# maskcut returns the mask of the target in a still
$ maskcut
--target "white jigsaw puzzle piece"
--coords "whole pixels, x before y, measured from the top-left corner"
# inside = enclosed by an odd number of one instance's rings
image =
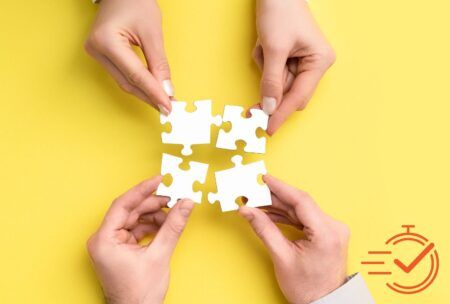
[[[208,164],[193,161],[189,162],[190,168],[189,170],[183,170],[178,166],[183,162],[182,158],[177,157],[169,154],[164,153],[162,157],[161,172],[162,175],[170,174],[173,180],[171,185],[167,186],[162,183],[158,186],[156,193],[158,195],[170,197],[168,205],[170,208],[174,206],[177,200],[186,198],[190,199],[196,203],[201,204],[202,192],[193,192],[193,184],[196,180],[201,183],[205,182],[208,169]]]
[[[181,144],[184,146],[182,150],[183,155],[192,155],[192,145],[197,144],[209,144],[211,141],[211,124],[218,126],[222,124],[222,119],[220,115],[212,116],[212,104],[211,100],[202,100],[194,102],[196,109],[194,112],[188,112],[185,110],[186,106],[186,102],[180,101],[172,101],[172,112],[167,116],[160,114],[160,120],[161,124],[171,123],[171,133],[163,132],[162,135],[162,142],[169,144]]]
[[[255,109],[250,109],[251,117],[247,118],[241,117],[244,110],[241,106],[225,106],[223,118],[223,122],[231,122],[232,126],[231,130],[228,133],[220,129],[217,141],[216,147],[224,149],[233,150],[237,150],[236,141],[243,140],[247,143],[243,151],[254,153],[265,153],[266,145],[266,138],[262,137],[262,138],[257,137],[256,132],[257,128],[267,129],[268,121],[268,115],[261,110]]]
[[[263,185],[259,184],[257,179],[259,174],[266,174],[266,169],[263,161],[259,161],[244,165],[242,163],[242,156],[236,154],[232,159],[232,161],[235,165],[235,167],[230,169],[215,172],[215,176],[217,188],[217,193],[208,193],[208,201],[212,204],[219,200],[222,212],[225,212],[239,209],[239,205],[235,203],[236,198],[243,196],[248,199],[246,205],[250,207],[256,207],[272,205],[270,190],[267,185]]]

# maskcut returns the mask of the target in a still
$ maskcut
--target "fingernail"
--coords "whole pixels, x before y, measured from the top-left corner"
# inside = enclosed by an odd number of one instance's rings
[[[262,108],[264,112],[268,115],[269,115],[273,114],[276,108],[276,99],[273,97],[268,97],[264,96],[262,99]]]
[[[248,207],[243,206],[239,208],[239,212],[240,214],[241,215],[248,220],[252,220],[254,217],[253,213],[251,211]]]
[[[174,95],[174,88],[170,79],[169,79],[162,81],[163,90],[164,90],[166,94],[170,97],[173,97]]]
[[[163,105],[158,105],[161,115],[162,114],[166,116],[170,115],[169,114],[169,110]]]
[[[181,201],[180,202],[180,211],[183,216],[187,218],[187,216],[188,218],[194,207],[194,202],[193,202],[190,200],[183,200]]]

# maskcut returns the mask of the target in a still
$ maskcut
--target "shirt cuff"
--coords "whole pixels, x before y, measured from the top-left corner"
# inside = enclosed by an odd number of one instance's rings
[[[343,285],[331,293],[320,299],[311,303],[312,304],[375,304],[375,302],[371,295],[369,290],[367,287],[361,274],[357,273],[356,275],[351,276],[349,280]]]

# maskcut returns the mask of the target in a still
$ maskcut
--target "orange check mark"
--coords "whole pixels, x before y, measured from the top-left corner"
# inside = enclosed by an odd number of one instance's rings
[[[434,243],[430,243],[413,261],[410,265],[407,266],[403,264],[400,260],[396,259],[394,261],[395,264],[405,272],[408,273],[410,273],[425,256],[435,247]]]

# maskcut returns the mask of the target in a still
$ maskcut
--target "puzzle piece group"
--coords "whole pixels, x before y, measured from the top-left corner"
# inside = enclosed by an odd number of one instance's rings
[[[264,162],[260,161],[244,165],[242,164],[243,156],[235,155],[232,160],[236,167],[215,173],[218,193],[209,193],[208,198],[210,204],[219,201],[223,212],[239,209],[235,201],[239,197],[243,196],[247,198],[247,205],[253,207],[272,205],[269,187],[258,183],[258,175],[266,173]],[[167,116],[161,114],[160,120],[162,124],[170,123],[172,129],[170,133],[162,133],[162,142],[170,144],[183,144],[182,155],[192,155],[192,145],[211,143],[211,125],[221,126],[222,119],[220,115],[212,116],[211,111],[212,107],[210,100],[195,101],[196,110],[192,112],[186,112],[186,102],[172,101],[172,112]],[[228,133],[221,129],[215,146],[219,148],[233,150],[237,150],[236,141],[243,140],[246,144],[243,151],[255,153],[265,153],[266,139],[257,137],[256,132],[258,128],[267,130],[268,117],[262,110],[254,109],[250,110],[251,117],[247,118],[243,117],[244,108],[236,106],[225,106],[223,120],[232,124],[232,128]],[[178,199],[188,198],[197,203],[201,202],[202,192],[194,192],[192,188],[194,182],[204,183],[209,165],[197,162],[189,162],[190,170],[183,170],[178,166],[183,162],[182,158],[163,153],[161,171],[162,175],[171,174],[173,181],[169,187],[161,183],[155,194],[171,197],[168,206],[172,207]]]
[[[179,144],[183,145],[182,154],[187,156],[192,154],[192,145],[203,144],[209,144],[211,140],[211,125],[221,126],[222,122],[222,118],[220,115],[212,116],[211,111],[211,100],[195,101],[196,110],[193,112],[186,112],[186,102],[180,101],[172,101],[172,112],[167,116],[161,114],[160,119],[161,124],[171,123],[171,133],[166,132],[162,133],[162,142],[168,144]],[[254,109],[250,109],[251,117],[247,118],[243,117],[244,108],[237,106],[225,106],[223,117],[223,121],[232,123],[232,128],[228,133],[220,129],[216,145],[216,147],[230,150],[237,150],[236,141],[241,140],[245,141],[246,145],[243,151],[251,153],[265,153],[266,137],[258,138],[255,131],[259,128],[266,130],[268,122],[268,116],[262,110]]]

